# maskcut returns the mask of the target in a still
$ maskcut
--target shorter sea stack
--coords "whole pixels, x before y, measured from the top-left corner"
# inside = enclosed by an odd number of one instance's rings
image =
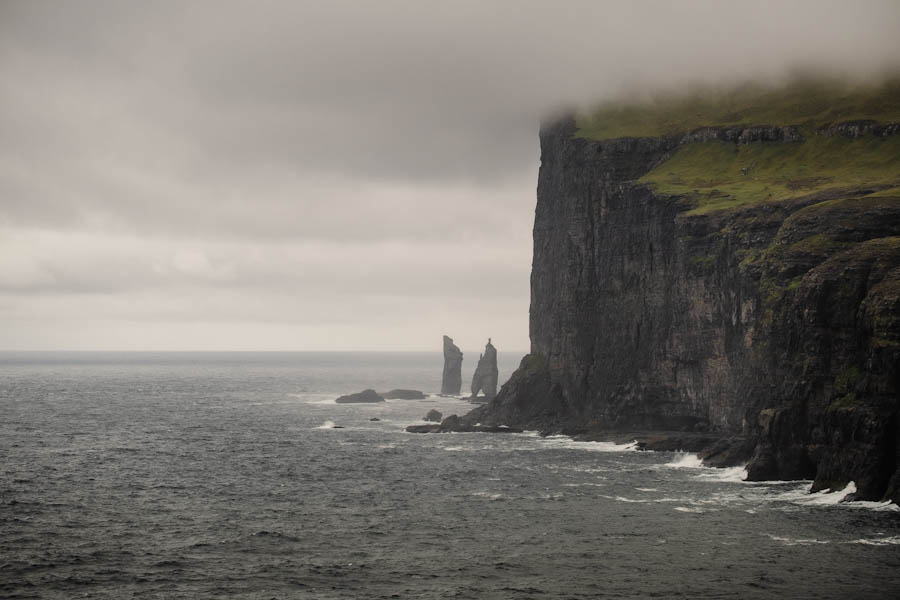
[[[384,398],[377,393],[372,389],[366,389],[361,392],[338,397],[335,401],[337,403],[373,403],[384,402]]]
[[[499,374],[497,364],[497,353],[496,349],[492,344],[489,337],[484,353],[480,357],[473,378],[471,386],[471,398],[475,399],[480,391],[483,391],[485,400],[493,399],[497,393],[498,376]]]
[[[461,366],[463,358],[463,354],[450,337],[443,335],[443,348],[444,362],[441,391],[442,395],[459,395],[461,388]]]
[[[425,421],[428,421],[440,423],[442,419],[442,413],[434,409],[433,409],[428,411],[428,412],[424,418]]]

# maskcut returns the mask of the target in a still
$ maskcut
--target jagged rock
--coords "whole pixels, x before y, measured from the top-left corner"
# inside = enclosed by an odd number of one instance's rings
[[[384,398],[371,389],[366,389],[361,392],[338,397],[335,401],[337,403],[371,403],[384,402]]]
[[[698,128],[681,138],[680,143],[698,142],[716,140],[731,141],[738,145],[746,144],[759,141],[776,142],[782,142],[786,143],[802,141],[803,138],[797,127],[792,126],[782,127],[773,127],[760,126],[756,127],[708,127]]]
[[[463,354],[450,337],[443,335],[443,348],[444,362],[441,391],[441,395],[459,395],[461,388],[461,366],[463,358]]]
[[[461,432],[470,433],[474,432],[483,433],[522,433],[522,429],[503,425],[479,424],[472,424],[468,416],[462,418],[457,415],[451,415],[443,420],[440,424],[416,425],[411,425],[406,428],[406,432],[417,433],[442,433]]]
[[[399,399],[408,400],[425,399],[427,396],[422,392],[417,390],[401,389],[395,389],[388,392],[380,394],[386,399]]]
[[[855,120],[844,122],[826,127],[820,128],[816,130],[816,135],[833,136],[837,135],[842,137],[857,138],[870,134],[880,137],[886,137],[900,133],[900,123],[880,123],[874,120]]]
[[[442,413],[434,409],[428,411],[423,420],[436,422],[440,423],[442,417]]]
[[[412,433],[441,433],[441,425],[437,423],[432,424],[418,425],[411,425],[406,427],[406,431]]]
[[[498,380],[497,353],[496,349],[491,343],[490,337],[485,347],[485,351],[480,357],[473,378],[471,386],[471,397],[475,399],[480,391],[484,391],[484,397],[488,400],[492,399],[496,396]]]

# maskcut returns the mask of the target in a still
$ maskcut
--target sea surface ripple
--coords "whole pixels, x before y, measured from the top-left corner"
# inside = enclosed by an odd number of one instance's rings
[[[638,452],[630,447],[540,437],[533,433],[415,435],[403,431],[433,407],[449,415],[470,409],[461,399],[432,396],[426,401],[392,401],[376,405],[335,405],[334,396],[368,387],[438,390],[442,358],[437,354],[290,353],[228,354],[0,353],[0,597],[7,598],[559,598],[887,598],[900,587],[900,514],[894,504],[838,503],[844,493],[808,495],[809,482],[753,484],[741,481],[741,469],[703,469],[690,454]],[[501,378],[508,376],[519,357],[502,356]]]

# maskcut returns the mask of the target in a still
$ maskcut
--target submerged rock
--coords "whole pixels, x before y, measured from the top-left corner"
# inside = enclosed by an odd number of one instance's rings
[[[408,400],[425,399],[427,396],[422,392],[418,390],[402,389],[394,389],[381,395],[386,399],[399,399]]]
[[[377,393],[372,389],[366,389],[361,392],[338,397],[335,401],[337,403],[371,403],[384,402],[384,398]]]
[[[443,335],[443,345],[444,365],[443,369],[441,395],[459,395],[461,388],[461,366],[463,358],[463,354],[450,337]]]
[[[406,431],[412,433],[441,433],[441,425],[437,423],[433,424],[419,425],[411,425],[406,427]]]
[[[427,421],[440,422],[442,418],[442,412],[433,409],[428,411],[428,412],[424,418]]]
[[[473,378],[471,386],[471,396],[473,399],[477,398],[479,392],[483,391],[485,399],[490,400],[496,396],[498,379],[497,354],[496,348],[492,345],[490,337],[485,347],[485,351],[480,357]]]

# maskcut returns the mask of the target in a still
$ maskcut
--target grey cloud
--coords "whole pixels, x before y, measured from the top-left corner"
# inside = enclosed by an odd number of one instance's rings
[[[454,2],[96,1],[64,2],[21,0],[0,3],[0,333],[0,347],[79,344],[90,321],[95,332],[110,314],[121,329],[93,337],[100,344],[175,346],[191,320],[215,314],[222,333],[196,326],[212,346],[231,333],[259,345],[290,346],[291,336],[303,336],[305,347],[364,347],[390,336],[398,347],[425,347],[432,327],[457,326],[478,339],[483,328],[527,346],[529,240],[539,153],[537,133],[540,116],[565,106],[690,84],[782,79],[798,67],[818,67],[859,79],[898,68],[900,5],[894,0],[808,0],[737,3],[716,0],[609,2]],[[256,336],[247,324],[265,319],[299,324],[290,334],[263,327]],[[339,322],[347,327],[339,335],[319,324]],[[187,248],[180,270],[174,262],[179,248]]]

